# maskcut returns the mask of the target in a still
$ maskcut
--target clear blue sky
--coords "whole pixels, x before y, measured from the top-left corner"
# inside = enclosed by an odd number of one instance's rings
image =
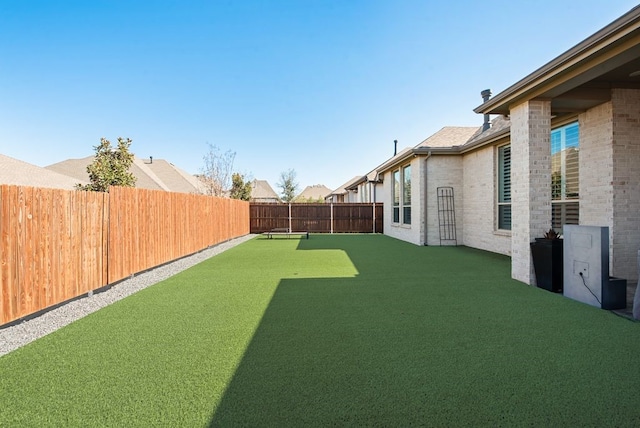
[[[488,88],[498,93],[633,8],[636,2],[619,0],[550,1],[306,0],[287,1],[221,0],[130,1],[104,0],[0,0],[0,153],[41,166],[90,155],[102,136],[114,141],[119,136],[132,138],[135,155],[166,159],[191,173],[199,173],[208,143],[236,153],[234,170],[269,181],[276,190],[281,171],[294,168],[300,185],[324,184],[332,190],[357,175],[364,175],[392,155],[394,138],[399,141],[399,149],[416,144],[446,125],[479,126],[483,119],[471,110],[481,103],[480,91]]]

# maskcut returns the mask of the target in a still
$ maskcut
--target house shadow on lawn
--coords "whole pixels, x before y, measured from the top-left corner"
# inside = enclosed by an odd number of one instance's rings
[[[471,280],[480,270],[508,282],[508,258],[466,248],[429,248],[413,246],[382,236],[335,236],[314,235],[310,240],[299,240],[297,251],[339,250],[346,252],[358,272],[357,276],[283,279],[279,284],[247,349],[210,422],[210,426],[392,425],[422,422],[435,414],[425,403],[439,403],[438,412],[444,419],[456,417],[461,412],[454,400],[443,406],[448,391],[433,387],[456,379],[455,365],[449,364],[456,359],[446,348],[433,345],[446,338],[451,330],[439,328],[459,317],[452,314],[460,307],[461,294],[470,294],[464,284],[465,279]],[[443,272],[456,270],[460,282],[448,282]],[[433,362],[446,360],[447,364],[435,368]],[[460,273],[460,262],[465,263],[466,269]]]

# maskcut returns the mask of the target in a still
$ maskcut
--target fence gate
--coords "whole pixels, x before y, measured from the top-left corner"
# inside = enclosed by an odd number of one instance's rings
[[[454,192],[452,187],[438,187],[437,190],[438,210],[440,245],[443,245],[443,242],[453,242],[453,245],[457,245],[455,212],[454,197]]]

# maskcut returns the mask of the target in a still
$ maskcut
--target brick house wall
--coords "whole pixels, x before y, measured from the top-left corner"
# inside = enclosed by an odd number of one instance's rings
[[[438,212],[437,187],[452,187],[454,191],[454,198],[457,244],[462,246],[464,238],[464,226],[463,209],[465,197],[463,189],[463,164],[461,155],[435,155],[427,158],[423,163],[425,168],[426,192],[426,206],[424,211],[426,214],[426,239],[423,240],[428,245],[433,245],[437,246],[441,245],[440,237],[440,222]],[[442,245],[455,245],[455,242],[447,241],[443,241]]]
[[[507,231],[496,231],[496,225],[497,209],[496,205],[497,195],[496,187],[497,183],[496,178],[496,146],[489,146],[464,155],[463,160],[463,186],[464,200],[462,221],[464,225],[463,245],[507,255],[511,255],[511,233]]]
[[[634,282],[638,279],[637,264],[637,252],[640,247],[640,91],[631,89],[612,89],[611,101],[592,108],[579,116],[580,136],[580,225],[609,226],[610,246],[610,274]]]
[[[512,203],[512,235],[511,239],[512,259],[512,277],[528,284],[536,285],[531,256],[530,243],[537,237],[541,237],[551,226],[551,160],[550,137],[551,114],[550,101],[528,101],[511,108],[511,181]]]
[[[638,277],[637,266],[637,253],[640,246],[640,90],[628,89],[612,89],[613,123],[613,226],[610,232],[612,249],[612,275],[635,281]]]
[[[418,245],[424,245],[424,239],[425,217],[423,214],[424,200],[424,163],[422,157],[415,157],[410,160],[399,165],[400,169],[411,163],[411,178],[412,186],[411,193],[412,217],[410,225],[393,223],[393,206],[392,202],[393,188],[393,171],[397,170],[398,168],[385,172],[383,184],[384,200],[384,230],[386,235]],[[402,208],[401,206],[400,218],[402,219]]]

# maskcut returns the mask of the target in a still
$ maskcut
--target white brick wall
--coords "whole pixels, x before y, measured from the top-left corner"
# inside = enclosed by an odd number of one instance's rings
[[[637,261],[637,252],[640,247],[640,91],[629,89],[613,89],[611,101],[591,109],[579,117],[580,129],[580,225],[608,226],[610,230],[610,271],[612,275],[634,282],[638,280]]]
[[[463,215],[464,232],[463,241],[464,245],[507,255],[511,255],[511,232],[496,232],[496,183],[496,149],[494,145],[463,155],[463,190],[464,194]]]
[[[412,199],[412,218],[411,225],[399,224],[393,224],[393,205],[392,201],[393,189],[393,170],[385,172],[383,187],[385,196],[384,203],[384,233],[389,236],[418,245],[424,245],[424,217],[422,209],[424,205],[423,192],[424,186],[424,157],[416,157],[411,160],[401,164],[399,168],[402,168],[410,163],[411,167],[412,191],[411,195]],[[400,218],[402,221],[402,207],[400,207]]]
[[[613,120],[613,226],[610,231],[612,250],[612,275],[630,280],[636,281],[638,277],[637,266],[637,253],[640,246],[640,90],[626,89],[612,89]]]
[[[495,231],[495,178],[494,165],[495,147],[488,147],[466,155],[435,155],[415,158],[412,162],[412,222],[410,226],[392,224],[392,207],[391,200],[393,181],[391,172],[385,172],[383,188],[385,207],[385,234],[418,245],[424,244],[437,246],[441,244],[440,238],[437,193],[437,187],[453,187],[454,192],[457,244],[509,255],[511,251],[511,238],[509,233]],[[443,245],[452,245],[452,242],[443,242]]]
[[[550,138],[550,101],[528,101],[511,109],[512,205],[512,278],[535,285],[535,276],[531,259],[530,242],[550,228],[551,222],[551,185]]]
[[[433,155],[423,162],[426,168],[426,244],[437,246],[441,245],[439,224],[437,192],[437,187],[452,187],[454,192],[454,198],[457,244],[462,246],[463,242],[464,225],[463,210],[464,203],[463,182],[463,163],[462,156],[458,155]],[[447,241],[443,241],[442,245],[455,245],[455,242]]]
[[[579,184],[580,202],[580,225],[607,226],[611,228],[613,215],[612,158],[613,123],[612,116],[612,104],[608,102],[596,107],[579,116],[580,149],[579,154],[579,162],[580,180]]]

